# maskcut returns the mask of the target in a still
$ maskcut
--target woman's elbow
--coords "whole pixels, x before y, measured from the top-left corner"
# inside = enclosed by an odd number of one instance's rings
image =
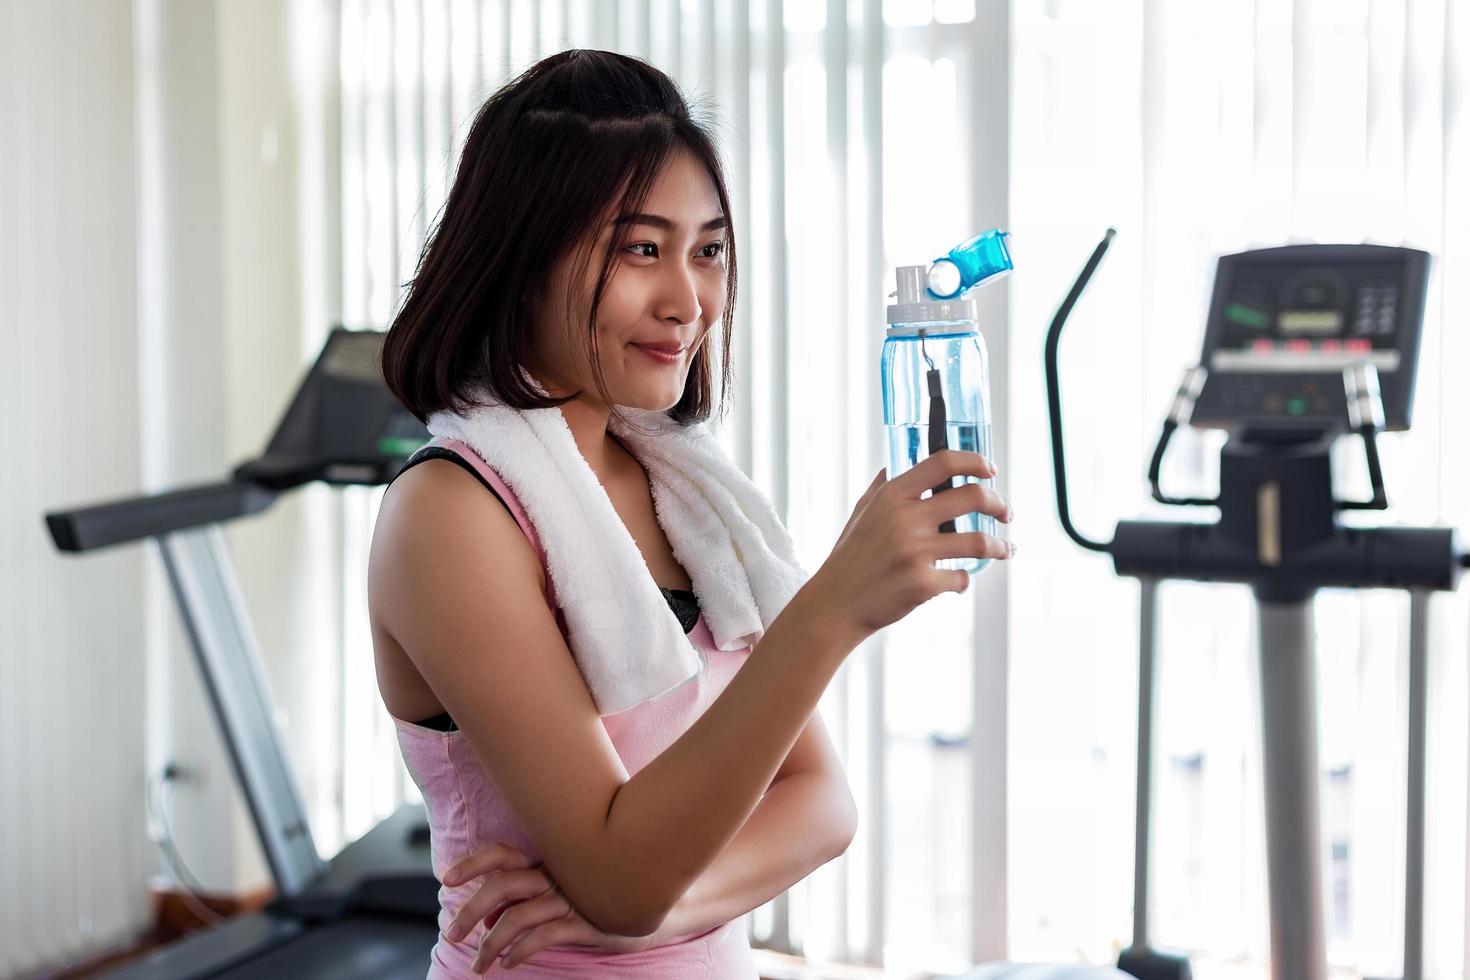
[[[827,859],[832,860],[845,854],[855,837],[859,822],[859,813],[856,803],[846,782],[841,780],[838,796],[839,803],[830,822],[832,847]]]
[[[634,887],[611,889],[607,894],[587,903],[587,908],[577,907],[578,911],[593,927],[608,935],[636,938],[650,935],[658,930],[671,910],[673,904],[664,902],[637,882]]]
[[[597,930],[607,935],[634,938],[648,936],[655,932],[662,923],[666,913],[651,909],[639,909],[628,902],[602,909],[577,910],[585,920]]]

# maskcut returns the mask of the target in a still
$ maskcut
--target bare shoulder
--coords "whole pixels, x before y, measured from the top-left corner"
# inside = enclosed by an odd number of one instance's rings
[[[398,587],[409,566],[441,559],[448,564],[441,569],[444,578],[461,580],[471,576],[482,584],[530,581],[541,594],[545,589],[545,572],[530,543],[511,514],[475,477],[460,466],[447,460],[432,459],[413,467],[395,480],[385,493],[376,521],[369,561],[369,600],[374,620],[389,628],[401,614],[397,607],[408,591]],[[454,560],[457,553],[474,559],[473,567],[459,567]],[[466,552],[452,546],[453,542],[474,542],[481,547]]]
[[[514,519],[474,476],[450,461],[437,459],[418,464],[397,478],[385,493],[374,532],[368,571],[368,615],[379,692],[390,715],[408,720],[427,718],[446,710],[423,671],[424,648],[412,649],[407,641],[416,624],[434,619],[433,606],[421,590],[432,576],[433,600],[460,606],[481,606],[476,597],[491,592],[533,605],[541,601],[545,586],[544,569]],[[437,637],[428,641],[437,647],[448,641]]]

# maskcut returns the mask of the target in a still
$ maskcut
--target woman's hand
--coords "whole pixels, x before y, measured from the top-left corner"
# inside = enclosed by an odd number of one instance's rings
[[[971,576],[964,570],[934,568],[936,560],[948,558],[1009,558],[1016,550],[1008,541],[980,532],[940,532],[941,523],[977,511],[1009,524],[1011,508],[995,490],[971,482],[919,499],[925,491],[959,477],[992,478],[998,470],[980,454],[966,451],[940,450],[890,482],[881,470],[855,507],[832,552],[806,586],[856,645],[873,633],[907,615],[913,609],[944,591],[965,592]]]
[[[497,957],[504,956],[502,967],[508,969],[546,947],[569,944],[595,946],[619,952],[634,952],[656,945],[660,934],[640,937],[615,936],[601,932],[572,907],[543,866],[532,867],[526,854],[504,844],[492,844],[451,867],[443,877],[444,884],[454,886],[483,876],[486,880],[460,909],[445,934],[450,941],[458,942],[482,920],[489,927],[471,969],[477,973],[484,972]]]

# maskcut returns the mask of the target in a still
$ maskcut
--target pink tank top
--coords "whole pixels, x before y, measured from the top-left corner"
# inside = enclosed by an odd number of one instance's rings
[[[757,976],[742,917],[698,935],[683,937],[636,954],[578,946],[549,947],[508,972],[496,963],[483,975],[469,971],[486,930],[482,923],[456,944],[443,935],[464,901],[478,889],[479,880],[456,887],[440,887],[439,939],[432,951],[428,980],[473,980],[484,975],[531,979],[598,977],[610,980],[683,980],[754,980]],[[541,860],[521,824],[483,771],[461,731],[442,732],[395,718],[399,744],[407,769],[423,795],[429,822],[433,870],[437,878],[456,862],[492,842],[502,842],[528,854],[533,863]],[[658,756],[693,724],[739,669],[750,649],[728,652],[718,651],[702,615],[688,637],[706,658],[707,666],[698,676],[661,696],[600,720],[631,777]],[[452,450],[471,463],[503,499],[546,568],[546,558],[537,533],[513,492],[465,442],[437,439],[430,443]],[[546,597],[551,609],[557,610],[554,587],[548,571]]]

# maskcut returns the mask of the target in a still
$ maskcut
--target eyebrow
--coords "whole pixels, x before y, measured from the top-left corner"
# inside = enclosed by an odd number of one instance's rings
[[[630,213],[621,215],[614,219],[613,224],[617,226],[633,224],[642,224],[652,226],[667,231],[673,231],[676,224],[664,216],[646,213]],[[700,232],[706,232],[717,228],[728,227],[729,223],[727,216],[721,215],[704,223],[700,228]]]

